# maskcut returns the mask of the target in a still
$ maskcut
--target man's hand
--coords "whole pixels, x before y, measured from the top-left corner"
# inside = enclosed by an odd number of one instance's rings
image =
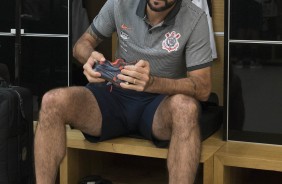
[[[83,72],[87,79],[90,83],[97,83],[104,82],[105,80],[101,78],[100,79],[101,75],[99,72],[95,72],[93,69],[94,63],[100,61],[105,61],[105,57],[100,53],[96,51],[92,52],[86,63],[85,63],[83,67],[84,71]]]
[[[135,65],[128,65],[124,67],[125,68],[121,70],[121,74],[117,75],[120,80],[127,81],[121,83],[120,86],[125,89],[129,89],[137,91],[145,91],[146,89],[150,84],[151,79],[150,72],[150,66],[148,61],[143,60],[139,60]]]

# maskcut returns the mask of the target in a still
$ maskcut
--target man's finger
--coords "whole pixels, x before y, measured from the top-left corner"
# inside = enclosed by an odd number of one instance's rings
[[[142,91],[145,89],[143,87],[139,85],[135,85],[130,83],[126,83],[122,82],[121,84],[120,82],[120,86],[125,89],[128,89],[138,91]]]
[[[133,72],[143,74],[148,74],[149,72],[148,68],[147,67],[145,68],[144,66],[142,67],[134,65],[127,65],[129,66],[125,66],[124,69],[121,70],[122,73],[127,75],[131,75],[133,74],[134,76]]]
[[[135,66],[140,67],[145,67],[149,66],[149,65],[148,61],[143,60],[139,60],[135,65]]]
[[[106,60],[103,54],[100,53],[96,51],[93,51],[91,54],[90,58],[93,58],[94,60],[101,61],[105,61]]]

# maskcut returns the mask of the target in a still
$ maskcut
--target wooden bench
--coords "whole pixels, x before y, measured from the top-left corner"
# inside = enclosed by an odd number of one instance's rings
[[[274,145],[260,144],[241,142],[228,142],[223,146],[215,153],[214,160],[215,176],[214,176],[216,184],[245,183],[242,179],[244,179],[244,175],[246,175],[246,169],[250,169],[281,172],[279,180],[274,182],[269,181],[272,178],[265,179],[264,177],[263,179],[268,181],[266,182],[256,181],[262,179],[256,179],[259,177],[252,178],[252,180],[257,180],[251,183],[281,183],[282,169],[282,146]],[[244,173],[241,171],[245,169]]]
[[[134,156],[140,158],[142,163],[150,164],[154,162],[152,159],[157,159],[161,160],[165,163],[165,159],[167,158],[167,149],[155,147],[150,141],[134,138],[122,137],[98,143],[91,143],[86,140],[80,131],[68,129],[67,132],[67,146],[66,155],[61,164],[60,169],[60,184],[76,184],[80,178],[93,173],[99,173],[98,169],[103,170],[103,173],[114,174],[121,176],[129,177],[129,170],[137,172],[139,166],[136,163],[136,167],[130,166],[127,169],[126,173],[117,173],[123,169],[124,161],[115,165],[116,162],[107,157],[106,159],[100,158],[104,155],[108,155],[110,154],[115,157],[119,155],[127,155],[125,160],[129,160],[126,164],[131,164],[132,159],[130,159],[128,155]],[[203,184],[211,184],[214,180],[214,153],[225,143],[222,140],[220,131],[207,138],[202,144],[201,162],[203,165]],[[138,182],[133,179],[137,180],[136,176],[142,175],[148,169],[152,168],[153,166],[143,168],[143,173],[133,174],[131,181],[121,182],[122,183],[138,183]],[[148,179],[147,183],[167,183],[167,179],[153,178],[152,182]],[[162,173],[159,177],[164,177],[166,170],[164,163]],[[152,177],[157,177],[158,174],[151,174]],[[92,157],[96,157],[96,160],[91,160]],[[93,153],[97,155],[92,156]],[[148,172],[144,174],[148,175]],[[139,183],[143,183],[145,181],[140,182]]]

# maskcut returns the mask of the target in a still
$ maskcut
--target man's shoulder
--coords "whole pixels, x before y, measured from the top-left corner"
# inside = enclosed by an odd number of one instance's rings
[[[203,10],[196,5],[190,0],[182,0],[182,4],[181,7],[182,13],[192,14],[196,16],[199,16],[203,14],[204,12],[204,10]]]
[[[185,25],[189,27],[194,27],[197,23],[203,16],[204,15],[206,15],[204,11],[196,5],[190,0],[182,0],[182,2],[180,10],[177,16],[178,21],[176,22],[181,22],[181,25]]]

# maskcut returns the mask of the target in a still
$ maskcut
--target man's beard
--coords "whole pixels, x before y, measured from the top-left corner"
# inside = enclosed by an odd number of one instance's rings
[[[162,1],[166,4],[162,7],[155,7],[154,4],[151,3],[150,0],[147,0],[147,3],[149,7],[152,11],[159,12],[165,11],[166,10],[170,8],[175,4],[177,0],[173,1],[169,3],[168,0],[164,0]],[[157,2],[156,5],[158,4]]]

